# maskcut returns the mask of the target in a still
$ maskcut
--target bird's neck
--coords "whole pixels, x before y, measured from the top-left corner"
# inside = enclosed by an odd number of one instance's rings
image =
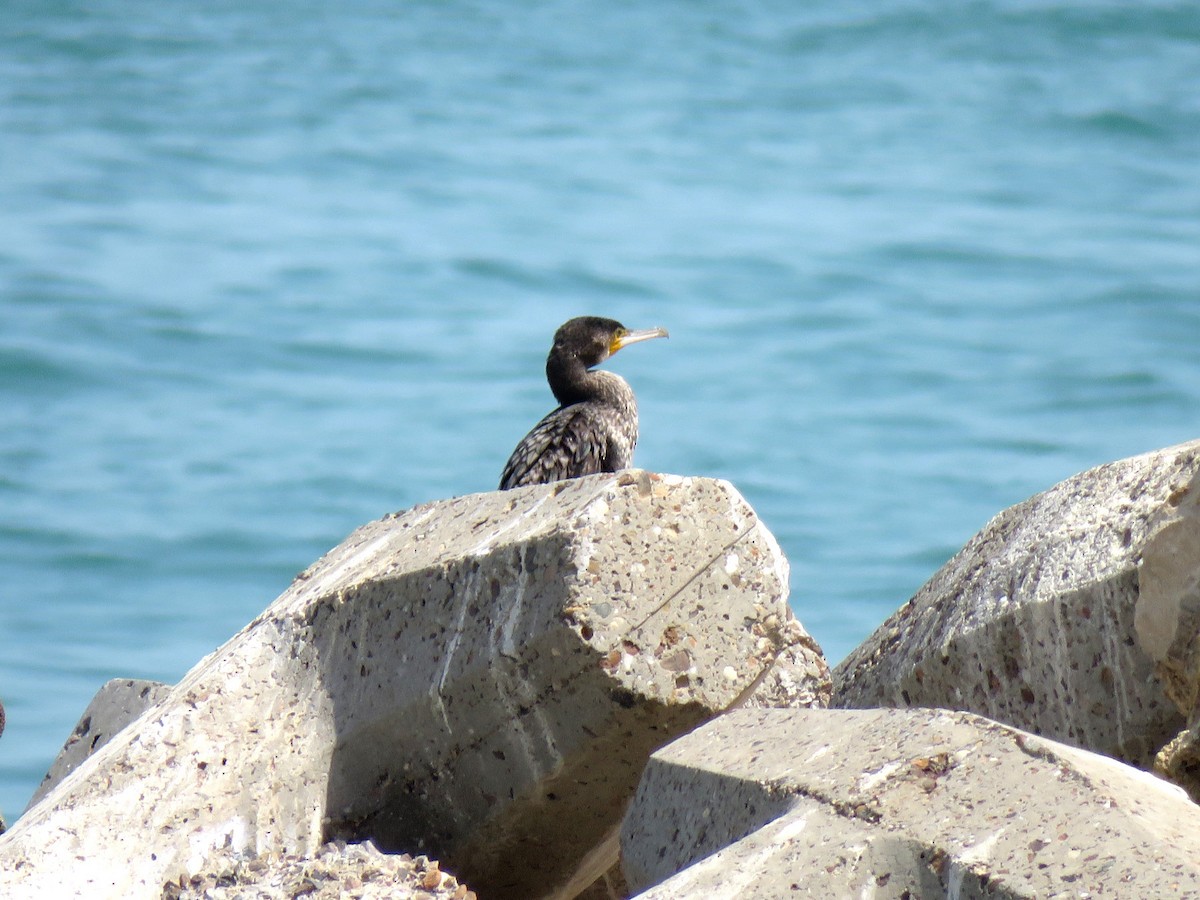
[[[632,391],[623,379],[611,372],[590,370],[576,357],[565,357],[551,356],[547,361],[547,378],[553,394],[562,406],[588,401],[623,403],[626,394],[632,395]]]

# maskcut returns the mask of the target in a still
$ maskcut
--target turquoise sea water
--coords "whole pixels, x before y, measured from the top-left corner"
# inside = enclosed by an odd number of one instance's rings
[[[533,3],[155,3],[50,1],[7,4],[0,15],[0,679],[9,727],[0,742],[0,810],[15,818],[98,685],[118,675],[173,681],[257,614],[303,568],[363,521],[427,500],[493,488],[512,445],[553,404],[541,372],[553,328],[573,314],[611,315],[632,327],[667,325],[673,337],[629,349],[611,362],[637,389],[642,409],[641,467],[730,479],[758,510],[791,559],[794,609],[836,663],[997,511],[1083,468],[1200,435],[1200,7],[1186,2]]]

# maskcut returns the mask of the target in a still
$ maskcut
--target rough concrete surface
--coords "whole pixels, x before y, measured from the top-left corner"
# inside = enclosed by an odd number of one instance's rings
[[[370,843],[348,845],[339,842],[326,844],[310,857],[274,854],[236,862],[218,871],[197,875],[163,885],[162,900],[335,900],[478,900],[475,893],[426,857],[407,854],[383,854]]]
[[[171,690],[170,686],[157,682],[132,679],[112,679],[103,685],[89,704],[41,783],[34,793],[27,808],[33,807],[65,777],[105,744],[117,733],[166,696]]]
[[[1183,718],[1156,677],[1155,658],[1144,648],[1135,626],[1141,555],[1165,526],[1178,519],[1179,506],[1190,496],[1200,463],[1200,442],[1193,442],[1090,469],[998,515],[903,606],[835,669],[833,707],[922,706],[969,710],[1049,737],[1146,766],[1183,725]]]
[[[657,752],[648,765],[622,832],[622,856],[629,882],[644,900],[819,897],[926,898],[1155,898],[1200,896],[1200,811],[1180,789],[1135,768],[963,712],[939,710],[746,710],[728,713]]]
[[[828,684],[825,663],[786,607],[787,565],[773,538],[726,482],[628,472],[428,504],[365,526],[304,573],[265,613],[189,673],[163,702],[113,738],[0,838],[0,897],[156,896],[164,883],[221,868],[232,858],[278,853],[307,856],[331,838],[375,841],[382,849],[434,855],[485,897],[535,897],[596,878],[615,861],[615,830],[649,752],[762,687],[778,655],[806,658],[814,681]],[[828,689],[817,684],[799,693],[815,696]]]

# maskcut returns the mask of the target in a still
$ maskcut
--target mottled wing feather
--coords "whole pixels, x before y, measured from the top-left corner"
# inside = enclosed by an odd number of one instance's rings
[[[526,485],[541,484],[608,471],[615,471],[617,467],[610,467],[610,441],[602,422],[585,404],[557,408],[541,420],[516,447],[502,473],[500,489],[505,490]]]

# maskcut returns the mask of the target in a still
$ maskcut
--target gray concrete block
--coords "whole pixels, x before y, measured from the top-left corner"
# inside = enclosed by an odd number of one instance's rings
[[[937,710],[791,710],[747,709],[728,713],[657,752],[648,766],[622,830],[623,862],[630,885],[646,900],[755,897],[991,898],[1200,897],[1200,811],[1180,789],[1135,768],[966,713]]]
[[[1200,468],[1200,442],[1193,442],[1091,469],[999,514],[902,607],[834,670],[833,707],[923,706],[968,710],[1068,743],[1148,767],[1158,750],[1183,727],[1184,719],[1156,676],[1156,661],[1136,625],[1142,555],[1162,529],[1176,520]],[[1192,579],[1200,569],[1200,560],[1191,557],[1185,566]],[[1142,612],[1143,619],[1164,622],[1164,613]]]
[[[614,831],[651,750],[755,692],[782,653],[801,639],[786,603],[787,565],[774,540],[735,491],[723,482],[630,472],[428,504],[362,527],[307,571],[259,618],[192,670],[158,707],[115,736],[21,819],[0,844],[0,895],[11,898],[48,896],[156,896],[165,882],[214,868],[223,858],[280,852],[308,856],[329,838],[374,839],[382,848],[434,855],[486,897],[535,897],[600,876],[615,860]]]
[[[132,679],[113,679],[104,684],[91,701],[29,802],[28,807],[34,806],[66,776],[105,744],[117,733],[170,693],[170,686],[157,682]]]

